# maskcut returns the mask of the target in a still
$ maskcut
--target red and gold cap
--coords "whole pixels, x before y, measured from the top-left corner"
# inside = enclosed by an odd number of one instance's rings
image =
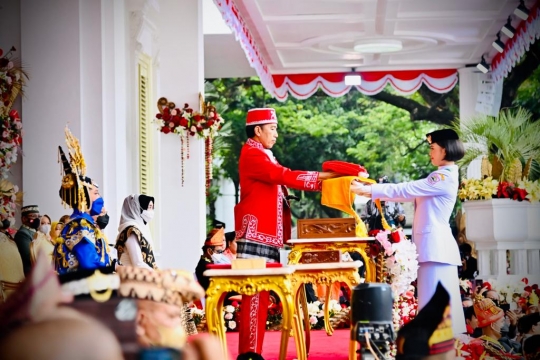
[[[225,233],[224,228],[218,228],[220,229],[215,229],[211,230],[207,237],[205,242],[204,245],[207,246],[224,246],[225,244]]]
[[[482,328],[488,326],[493,323],[500,319],[504,316],[504,312],[501,308],[497,307],[491,299],[487,298],[480,299],[482,300],[475,301],[474,305],[474,311],[476,316],[478,320],[478,327]]]
[[[248,111],[246,119],[246,126],[256,125],[271,124],[276,124],[278,123],[276,114],[274,108],[256,108]]]

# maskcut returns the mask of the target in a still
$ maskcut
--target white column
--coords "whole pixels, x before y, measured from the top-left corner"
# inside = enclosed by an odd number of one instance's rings
[[[527,250],[525,249],[520,249],[518,250],[513,250],[514,255],[512,258],[513,262],[512,266],[513,274],[519,275],[524,274],[528,274],[528,267]]]
[[[491,251],[489,250],[483,250],[477,249],[478,263],[478,272],[479,270],[478,278],[483,279],[487,279],[492,275],[491,270],[490,264],[491,262],[490,255]]]
[[[506,270],[507,263],[506,250],[504,250],[498,249],[500,250],[496,250],[497,261],[496,262],[497,266],[496,275],[500,277],[503,277],[507,276],[507,268]]]
[[[459,117],[462,123],[465,123],[478,114],[475,109],[478,93],[478,87],[479,71],[474,67],[466,67],[458,70],[459,76]],[[467,169],[467,178],[481,178],[481,159],[478,159],[471,162]]]
[[[160,265],[164,268],[181,268],[193,272],[201,254],[201,249],[205,236],[205,207],[204,142],[190,137],[190,158],[184,162],[185,182],[182,188],[181,169],[181,150],[179,137],[171,134],[161,135],[160,146],[161,165],[157,179],[161,191],[160,220]],[[204,70],[203,35],[202,28],[202,0],[162,0],[159,4],[159,21],[158,26],[160,48],[158,97],[163,96],[179,105],[187,103],[194,108],[198,108],[198,93],[203,92]]]
[[[220,220],[226,224],[226,231],[235,231],[234,214],[234,208],[236,204],[235,193],[235,187],[233,181],[227,178],[225,178],[220,180],[220,196],[216,200],[215,207],[216,215],[216,219]]]
[[[125,14],[123,1],[89,0],[82,1],[60,0],[39,1],[21,0],[21,48],[22,61],[28,68],[30,77],[23,101],[22,109],[25,133],[23,141],[23,187],[25,204],[35,203],[39,205],[42,213],[47,213],[55,220],[72,211],[61,207],[58,192],[61,181],[60,165],[57,161],[57,149],[60,144],[66,151],[64,127],[68,124],[73,134],[80,140],[87,167],[87,175],[98,183],[111,217],[111,225],[107,230],[108,236],[114,240],[118,218],[118,203],[125,195],[123,191],[128,175],[122,165],[126,163],[125,104],[125,47],[124,20]]]

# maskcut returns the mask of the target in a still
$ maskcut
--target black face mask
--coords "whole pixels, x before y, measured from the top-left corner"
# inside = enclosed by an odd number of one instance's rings
[[[30,221],[30,227],[37,230],[40,226],[40,219],[38,218],[36,218]]]
[[[97,217],[96,222],[99,228],[103,230],[104,229],[105,229],[109,222],[109,218],[108,214],[104,214],[106,215],[99,216]]]

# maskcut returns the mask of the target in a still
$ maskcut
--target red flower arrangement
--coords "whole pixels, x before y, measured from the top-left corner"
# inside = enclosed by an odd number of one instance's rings
[[[203,108],[201,112],[195,111],[186,103],[182,109],[176,107],[175,102],[170,102],[163,97],[158,100],[158,106],[159,112],[156,116],[156,121],[159,131],[165,134],[173,133],[180,136],[181,144],[182,174],[182,187],[184,184],[184,160],[189,158],[189,136],[195,136],[205,140],[205,158],[206,186],[207,192],[210,186],[212,178],[212,160],[213,138],[222,127],[224,123],[224,119],[220,116],[215,107],[208,104],[203,104]]]
[[[525,201],[523,200],[530,201],[527,198],[528,192],[524,189],[516,187],[513,183],[509,182],[500,182],[498,185],[497,194],[497,198],[507,198],[519,201]]]

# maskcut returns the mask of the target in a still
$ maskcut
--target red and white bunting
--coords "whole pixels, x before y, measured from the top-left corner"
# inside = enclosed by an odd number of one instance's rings
[[[530,11],[528,19],[526,21],[522,21],[517,28],[513,38],[507,40],[503,53],[499,53],[493,58],[491,66],[491,71],[493,75],[493,79],[498,82],[504,80],[512,70],[515,65],[519,62],[521,58],[529,49],[531,44],[540,38],[540,12],[539,3],[537,3]]]
[[[320,88],[329,96],[338,97],[347,94],[352,87],[344,84],[345,73],[294,74],[290,75],[272,75],[256,43],[255,39],[247,26],[233,0],[214,0],[224,19],[235,35],[236,40],[240,43],[251,67],[255,69],[263,85],[269,93],[281,101],[285,101],[289,93],[297,99],[307,99]],[[399,93],[405,95],[413,94],[423,83],[434,92],[443,93],[451,91],[458,81],[458,74],[456,69],[447,69],[445,70],[401,71],[359,72],[363,81],[360,86],[355,86],[359,91],[367,95],[373,95],[382,91],[388,83]]]
[[[366,95],[374,95],[382,91],[388,83],[399,93],[403,95],[410,95],[417,91],[420,86],[424,84],[433,91],[439,93],[445,93],[451,91],[458,81],[458,73],[456,69],[446,69],[444,70],[392,71],[366,72],[358,72],[362,79],[360,86],[354,86],[357,90]],[[296,98],[301,99],[306,99],[312,95],[320,88],[328,95],[334,97],[342,96],[348,93],[353,86],[345,85],[344,79],[347,73],[324,73],[316,74],[272,75],[275,87],[274,95],[278,100],[283,101],[287,98],[289,93]]]

